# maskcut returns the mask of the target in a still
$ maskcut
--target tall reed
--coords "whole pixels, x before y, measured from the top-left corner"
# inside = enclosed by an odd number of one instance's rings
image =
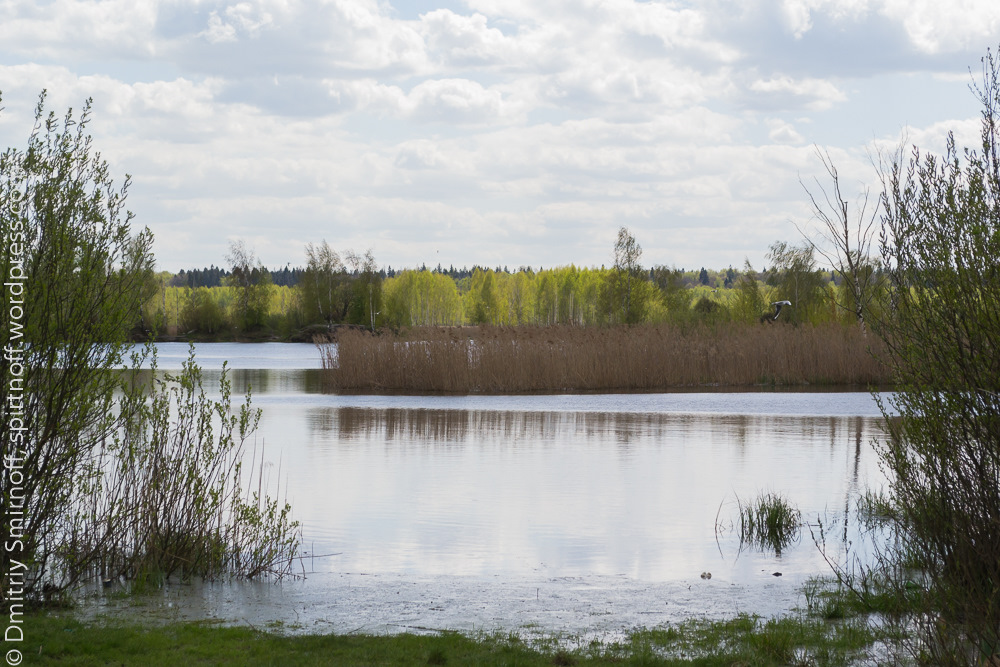
[[[735,386],[824,384],[835,385],[868,385],[885,383],[887,375],[868,349],[881,343],[856,328],[834,325],[811,327],[772,326],[678,327],[671,324],[607,328],[563,326],[507,328],[416,328],[397,334],[344,330],[330,340],[319,341],[328,380],[337,391],[378,392],[518,393],[580,391],[647,391],[707,385]]]

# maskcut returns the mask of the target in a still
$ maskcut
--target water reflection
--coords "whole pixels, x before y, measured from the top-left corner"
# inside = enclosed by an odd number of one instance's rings
[[[231,384],[233,396],[237,398],[251,391],[253,397],[269,396],[291,396],[303,394],[320,394],[327,390],[320,369],[231,369],[226,372]],[[207,394],[211,396],[218,395],[222,372],[220,368],[201,369],[202,385]],[[153,374],[148,368],[136,371],[124,371],[142,386],[151,387]],[[181,370],[173,368],[160,368],[157,373],[158,377],[162,378],[168,375],[175,377],[181,375]]]
[[[328,566],[338,570],[425,574],[522,575],[544,570],[558,576],[625,575],[645,580],[672,581],[706,569],[739,582],[759,575],[760,568],[774,569],[774,555],[740,555],[736,537],[716,543],[716,517],[739,497],[749,497],[765,489],[780,491],[807,515],[842,506],[853,492],[882,478],[869,443],[880,431],[879,420],[867,417],[811,418],[765,415],[724,415],[423,409],[307,406],[295,413],[305,424],[305,449],[295,461],[285,461],[295,479],[297,513],[304,518],[308,535],[324,548],[344,554]],[[818,574],[826,568],[812,544],[799,544],[778,558],[785,573]],[[291,423],[268,427],[288,434]]]
[[[755,443],[796,441],[811,448],[822,442],[832,451],[842,450],[848,442],[853,453],[852,478],[856,480],[860,470],[862,447],[874,431],[880,431],[881,419],[869,417],[840,417],[808,418],[767,415],[714,415],[537,411],[523,412],[480,410],[444,410],[417,408],[369,408],[348,406],[309,409],[306,423],[318,439],[348,441],[382,439],[416,444],[465,443],[499,441],[514,445],[525,440],[542,441],[571,437],[587,441],[611,442],[624,446],[649,440],[661,443],[698,437],[708,441],[723,439],[730,441],[738,452]]]
[[[220,369],[224,362],[231,369],[317,369],[322,368],[319,350],[315,345],[302,343],[193,343],[197,364],[204,369]],[[191,344],[184,342],[168,342],[155,344],[158,366],[162,369],[180,369],[182,365],[189,357]],[[143,344],[134,344],[132,348],[135,352],[142,348]]]
[[[324,385],[321,369],[234,369],[229,374],[235,394],[243,394],[249,390],[256,396],[266,394],[291,395],[300,394],[316,394],[324,392]],[[218,387],[220,371],[211,370],[204,373],[207,386]]]
[[[856,492],[885,483],[871,443],[883,433],[877,405],[864,392],[690,392],[666,394],[514,396],[341,396],[324,389],[314,346],[219,344],[198,346],[207,390],[217,389],[222,359],[230,360],[235,397],[250,387],[263,414],[257,438],[269,462],[266,477],[277,475],[303,525],[306,551],[334,556],[307,560],[308,579],[275,585],[217,585],[165,590],[159,612],[265,622],[301,622],[306,630],[390,632],[415,626],[473,630],[533,623],[544,630],[584,636],[699,616],[724,617],[743,611],[772,615],[802,604],[800,587],[806,578],[831,572],[806,531],[781,555],[741,549],[736,534],[716,534],[717,520],[736,517],[737,501],[769,490],[781,493],[811,522],[822,516],[831,541],[859,543],[845,511]],[[177,368],[187,353],[186,344],[161,348],[161,368]]]

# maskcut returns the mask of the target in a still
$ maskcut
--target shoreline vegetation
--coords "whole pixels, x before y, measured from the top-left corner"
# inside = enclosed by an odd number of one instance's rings
[[[253,438],[261,415],[249,402],[234,400],[226,371],[218,379],[218,393],[207,391],[193,352],[178,373],[167,373],[151,382],[121,369],[157,368],[154,349],[129,347],[130,332],[151,292],[149,279],[155,265],[152,233],[132,228],[133,215],[125,206],[129,180],[117,185],[86,131],[90,116],[90,100],[77,116],[70,109],[61,120],[45,109],[45,93],[40,94],[27,148],[0,151],[0,225],[6,245],[0,256],[6,298],[0,316],[4,353],[0,359],[0,442],[4,463],[0,476],[0,501],[4,538],[0,556],[0,594],[8,624],[4,633],[7,664],[20,664],[24,608],[68,602],[86,586],[128,582],[134,591],[172,578],[278,580],[287,574],[300,546],[300,531],[280,488],[267,477],[268,462]]]
[[[347,329],[315,338],[322,355],[325,380],[334,391],[353,393],[464,393],[494,394],[588,392],[643,392],[706,386],[850,386],[867,388],[888,385],[891,376],[879,359],[884,347],[880,339],[866,334],[858,327],[835,324],[812,326],[729,325],[715,327],[707,326],[643,325],[608,327],[417,327],[394,333]]]
[[[173,665],[187,661],[203,664],[284,665],[525,665],[738,665],[803,664],[846,665],[875,662],[886,655],[886,648],[906,635],[896,603],[883,595],[866,601],[829,578],[808,581],[803,589],[803,606],[784,617],[766,618],[744,612],[724,620],[691,619],[647,628],[636,628],[612,640],[587,639],[566,633],[538,634],[537,629],[460,632],[430,628],[414,628],[398,634],[314,633],[294,624],[275,623],[259,628],[242,624],[232,626],[218,620],[151,622],[100,617],[89,622],[59,611],[33,612],[28,618],[32,629],[22,648],[33,664],[86,665]]]

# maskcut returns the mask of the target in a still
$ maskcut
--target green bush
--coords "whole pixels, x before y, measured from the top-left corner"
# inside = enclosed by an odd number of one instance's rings
[[[890,285],[877,330],[888,346],[887,360],[898,392],[884,411],[897,411],[899,419],[888,419],[889,437],[881,444],[881,457],[890,471],[894,511],[887,513],[905,539],[897,558],[916,565],[930,586],[915,620],[920,630],[919,647],[936,664],[968,664],[976,653],[992,662],[1000,653],[1000,351],[1000,135],[1000,75],[992,54],[986,55],[982,83],[975,87],[983,107],[981,151],[960,151],[950,135],[945,156],[922,155],[915,149],[908,161],[899,154],[884,172],[883,264]],[[894,568],[901,591],[908,581],[905,568]]]

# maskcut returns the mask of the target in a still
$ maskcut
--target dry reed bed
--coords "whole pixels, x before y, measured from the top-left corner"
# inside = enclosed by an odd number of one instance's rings
[[[668,325],[606,328],[585,328],[569,326],[506,328],[415,328],[399,334],[342,331],[334,339],[336,346],[321,344],[327,378],[336,390],[350,392],[439,392],[492,394],[579,391],[650,391],[678,387],[706,385],[747,386],[765,384],[795,385],[804,384],[863,385],[884,384],[889,377],[870,352],[882,350],[878,339],[855,328],[838,325],[797,327],[773,325],[681,328]]]

